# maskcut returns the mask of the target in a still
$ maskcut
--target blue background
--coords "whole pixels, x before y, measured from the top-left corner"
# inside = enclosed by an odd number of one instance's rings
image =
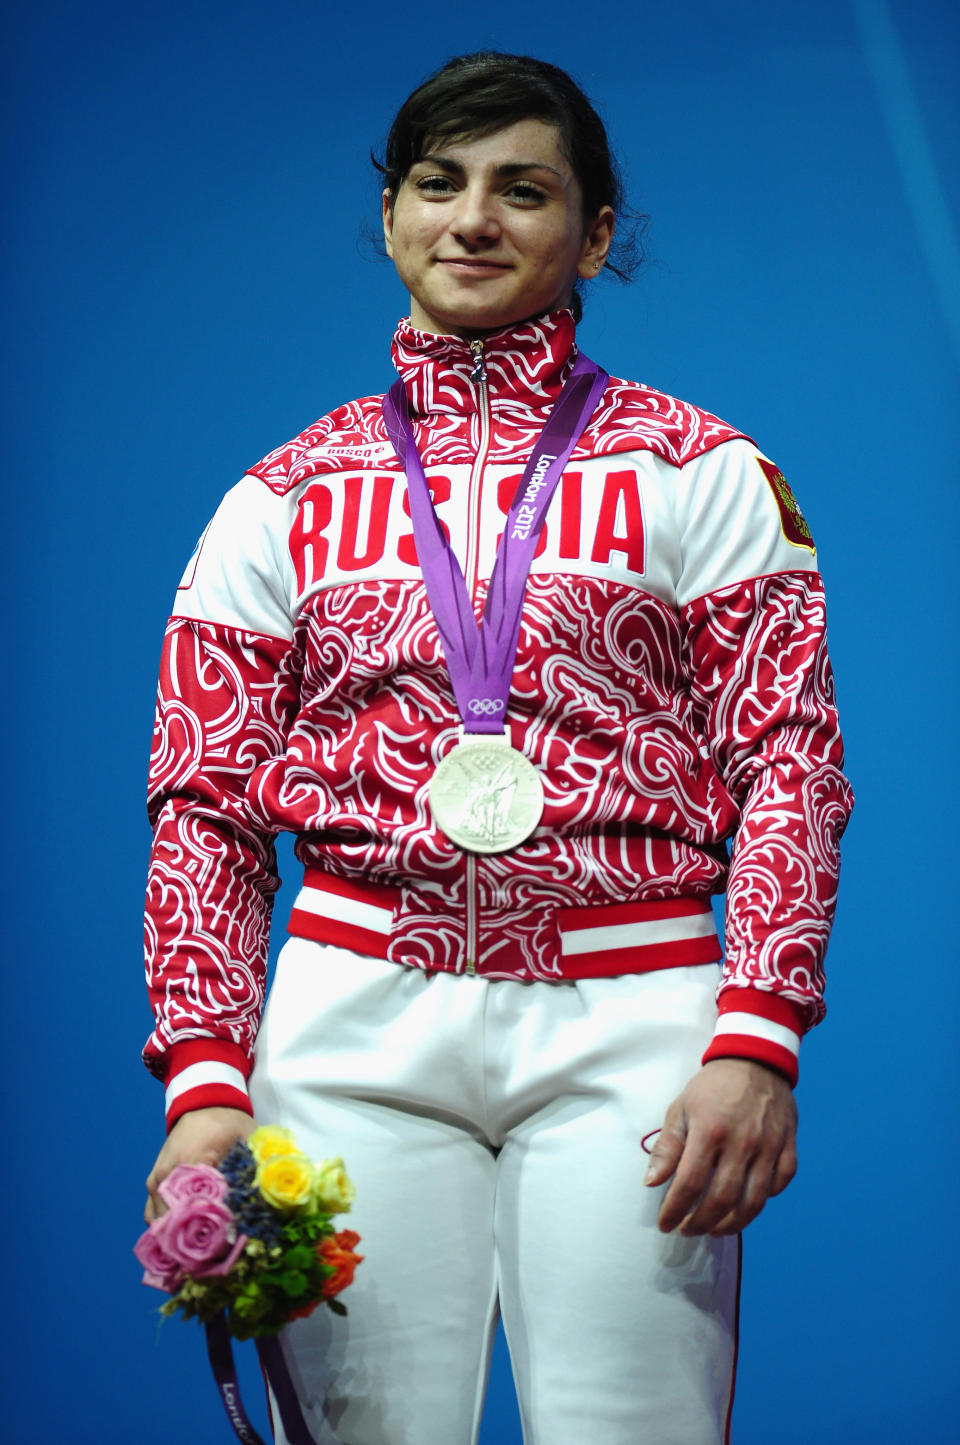
[[[406,297],[361,233],[380,211],[369,155],[411,85],[451,54],[484,46],[534,52],[572,69],[600,105],[623,158],[633,204],[651,214],[651,263],[631,289],[602,281],[589,299],[582,341],[611,370],[677,393],[745,427],[785,470],[813,527],[828,585],[832,646],[858,808],[847,836],[843,900],[831,952],[830,1022],[804,1046],[800,1176],[747,1234],[737,1445],[955,1440],[956,1144],[947,1105],[956,1088],[956,994],[950,877],[955,873],[958,292],[957,8],[934,0],[809,0],[801,7],[722,3],[461,7],[204,0],[130,6],[42,2],[8,12],[6,193],[14,223],[4,271],[8,687],[3,711],[8,951],[3,986],[5,1437],[10,1443],[229,1441],[195,1328],[174,1322],[160,1329],[129,1248],[140,1227],[143,1179],[161,1138],[161,1092],[137,1062],[149,1024],[140,976],[140,909],[148,842],[142,799],[161,631],[184,559],[223,491],[255,460],[336,403],[390,383],[387,339]],[[485,1445],[520,1441],[503,1353],[499,1354],[484,1429]],[[264,1419],[249,1359],[244,1366],[248,1407]],[[278,941],[295,873],[287,850]],[[580,1265],[590,1271],[588,1218]]]

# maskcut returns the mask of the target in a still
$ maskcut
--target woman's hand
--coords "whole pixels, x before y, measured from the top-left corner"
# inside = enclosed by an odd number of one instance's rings
[[[246,1112],[227,1107],[209,1107],[191,1111],[182,1115],[174,1125],[146,1181],[148,1196],[144,1217],[148,1225],[165,1211],[166,1207],[158,1192],[159,1185],[177,1165],[205,1163],[216,1167],[223,1156],[237,1139],[247,1137],[258,1126]]]
[[[654,1187],[674,1176],[658,1215],[659,1228],[666,1233],[678,1227],[682,1235],[726,1235],[740,1232],[761,1211],[768,1198],[783,1191],[796,1172],[796,1107],[790,1084],[775,1071],[749,1060],[725,1057],[705,1064],[671,1105],[653,1149],[645,1183]]]

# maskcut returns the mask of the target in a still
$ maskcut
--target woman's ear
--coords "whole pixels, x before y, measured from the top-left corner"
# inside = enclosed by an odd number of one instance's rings
[[[392,257],[392,234],[393,212],[392,206],[393,200],[392,191],[387,187],[382,193],[383,211],[383,227],[385,246],[388,257]]]
[[[603,206],[590,223],[584,241],[578,271],[579,276],[584,279],[591,279],[599,273],[605,262],[611,246],[615,224],[615,214],[611,206]]]

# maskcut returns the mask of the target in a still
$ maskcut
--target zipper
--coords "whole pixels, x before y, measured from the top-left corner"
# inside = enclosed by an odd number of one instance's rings
[[[477,889],[477,857],[473,854],[466,854],[466,916],[465,939],[465,970],[468,975],[475,976],[477,967],[478,937],[478,912],[476,895]]]
[[[472,602],[476,586],[479,561],[480,505],[481,481],[490,439],[490,424],[488,382],[482,340],[477,338],[468,342],[474,360],[469,379],[477,392],[478,410],[480,421],[480,439],[477,453],[472,467],[468,485],[467,529],[467,551],[465,573],[465,580]]]
[[[474,600],[479,563],[481,483],[490,440],[490,421],[488,383],[482,340],[476,337],[469,342],[473,362],[469,380],[476,390],[480,423],[480,440],[468,483],[467,536],[465,579],[470,599]],[[476,975],[478,948],[478,884],[476,855],[467,854],[465,865],[466,904],[465,923],[465,967],[468,975]]]

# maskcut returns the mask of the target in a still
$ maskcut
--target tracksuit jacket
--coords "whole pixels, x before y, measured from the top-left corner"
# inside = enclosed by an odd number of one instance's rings
[[[277,884],[273,836],[292,830],[305,872],[289,931],[423,969],[548,983],[719,959],[710,896],[726,890],[725,946],[716,1034],[705,1056],[757,1058],[795,1080],[800,1035],[822,1015],[822,967],[837,891],[838,843],[851,807],[826,646],[823,590],[810,534],[782,473],[748,438],[707,413],[640,384],[611,379],[557,486],[530,573],[507,720],[511,740],[540,770],[546,801],[541,823],[527,841],[505,854],[481,857],[461,851],[433,825],[426,794],[434,768],[456,740],[460,721],[417,561],[403,474],[386,434],[377,395],[343,405],[253,467],[226,496],[189,562],[165,636],[151,767],[150,811],[155,830],[147,897],[146,968],[157,1023],[144,1057],[167,1084],[168,1120],[207,1104],[249,1108],[245,1087],[264,992],[271,903]],[[460,561],[479,619],[504,519],[525,462],[576,355],[573,317],[564,310],[473,342],[399,326],[393,346],[437,514]]]

